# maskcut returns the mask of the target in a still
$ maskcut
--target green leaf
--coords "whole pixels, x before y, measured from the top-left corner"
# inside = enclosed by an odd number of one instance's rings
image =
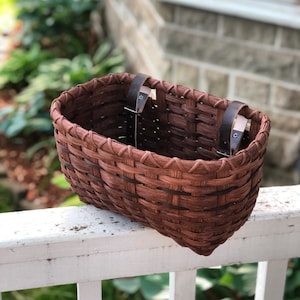
[[[51,183],[58,187],[62,189],[70,189],[70,185],[65,178],[64,174],[59,174],[61,175],[58,175],[53,178],[52,177]]]
[[[43,133],[44,135],[44,137],[48,137],[52,132],[53,130],[51,121],[44,118],[36,118],[34,119],[29,119],[26,123],[24,127],[20,132],[21,133],[25,136],[28,136],[34,133],[35,133],[39,132],[41,137]]]
[[[135,293],[139,290],[141,282],[140,281],[140,277],[131,277],[133,278],[128,278],[114,279],[113,282],[115,286],[116,287],[120,290],[129,294],[131,294]]]
[[[27,124],[27,120],[20,114],[19,113],[19,117],[14,117],[11,121],[7,129],[6,130],[5,135],[10,138],[16,136],[25,128]]]
[[[7,106],[1,109],[0,110],[0,118],[6,117],[13,112],[15,108],[12,106]]]
[[[121,53],[121,55],[113,56],[111,56],[102,61],[101,63],[94,66],[93,71],[94,76],[101,76],[108,73],[112,73],[112,70],[117,67],[119,68],[123,61],[124,61],[124,57]]]
[[[141,276],[141,291],[143,296],[148,300],[163,300],[168,299],[169,290],[168,286],[169,280],[169,274],[165,273],[161,274],[157,274],[144,276]]]
[[[197,276],[202,277],[209,278],[217,280],[223,275],[223,270],[220,268],[203,268],[205,269],[201,269],[197,270]]]
[[[226,273],[220,278],[219,283],[220,284],[224,286],[226,286],[230,288],[234,288],[234,275],[228,272]]]
[[[39,141],[41,142],[37,142],[26,150],[25,158],[28,160],[30,160],[36,152],[42,149],[46,148],[50,146],[50,147],[54,147],[55,143],[54,137],[51,137],[46,139]],[[50,153],[49,152],[48,156],[53,154],[51,150]],[[56,152],[55,150],[54,152]]]
[[[200,287],[202,291],[205,291],[211,288],[215,285],[216,280],[211,279],[209,278],[201,277],[197,276],[196,281],[196,285]]]
[[[5,135],[6,135],[7,129],[10,125],[11,123],[11,119],[7,118],[5,119],[4,120],[0,122],[0,133],[4,134]]]
[[[78,196],[78,195],[75,194],[71,196],[66,198],[59,206],[59,207],[63,207],[78,206],[84,206],[85,204],[86,203],[82,202]]]
[[[108,42],[103,42],[96,51],[93,57],[93,62],[96,64],[98,64],[108,55],[112,48],[110,43]]]
[[[225,274],[223,278],[220,280],[220,284],[222,284],[225,286],[229,287],[233,290],[237,291],[240,295],[245,296],[253,296],[255,292],[256,279],[257,271],[257,264],[244,264],[240,265],[236,265],[225,267],[226,270],[228,274],[231,274],[232,278],[231,277],[231,282],[227,281],[226,283],[226,278],[228,281],[229,275]]]

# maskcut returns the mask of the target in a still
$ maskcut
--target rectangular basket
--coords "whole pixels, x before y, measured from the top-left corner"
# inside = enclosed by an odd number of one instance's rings
[[[233,233],[243,225],[251,213],[257,197],[262,176],[262,169],[270,128],[270,120],[266,115],[245,105],[241,105],[232,113],[227,108],[234,106],[233,102],[192,89],[147,77],[141,79],[137,89],[135,85],[137,76],[126,73],[105,76],[77,86],[63,93],[52,102],[51,111],[57,148],[62,170],[73,189],[84,202],[124,215],[133,220],[155,229],[161,233],[174,239],[178,244],[188,247],[199,254],[208,255],[219,245],[226,241]],[[225,116],[235,120],[238,114],[249,121],[240,149],[231,149],[232,125],[224,123]],[[152,94],[147,94],[141,106],[138,102],[143,96],[141,87],[151,90]],[[227,126],[229,131],[229,141],[222,130]]]

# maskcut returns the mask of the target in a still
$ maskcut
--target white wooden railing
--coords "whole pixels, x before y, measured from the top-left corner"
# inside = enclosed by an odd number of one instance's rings
[[[259,262],[255,299],[275,300],[283,298],[287,264],[289,258],[300,256],[300,186],[281,187],[262,188],[255,208],[248,222],[224,244],[218,248],[208,257],[198,255],[186,248],[180,247],[171,239],[163,236],[151,229],[145,228],[118,215],[89,206],[61,208],[5,213],[0,214],[0,292],[14,290],[71,283],[77,283],[79,300],[101,300],[100,280],[156,273],[170,272],[170,299],[186,300],[195,298],[195,283],[196,269],[220,265],[254,262]]]

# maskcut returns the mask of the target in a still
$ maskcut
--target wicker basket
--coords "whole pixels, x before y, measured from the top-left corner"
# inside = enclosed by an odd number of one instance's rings
[[[152,227],[161,233],[174,239],[178,244],[188,247],[199,254],[208,255],[219,245],[223,243],[238,229],[244,224],[252,211],[257,197],[262,176],[263,161],[270,129],[270,121],[266,115],[245,105],[237,112],[250,121],[243,148],[233,155],[225,157],[220,154],[220,130],[225,113],[231,102],[199,91],[151,78],[145,78],[143,85],[156,92],[156,99],[149,97],[142,112],[135,116],[125,108],[135,75],[124,73],[105,76],[77,86],[63,93],[53,101],[51,108],[58,154],[60,159],[62,170],[73,189],[84,202],[119,213],[145,225]],[[135,119],[137,130],[136,137],[137,147],[125,144],[133,140],[127,136],[132,134],[132,119]]]

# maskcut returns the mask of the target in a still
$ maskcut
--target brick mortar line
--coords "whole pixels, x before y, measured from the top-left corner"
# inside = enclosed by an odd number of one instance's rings
[[[233,75],[235,74],[230,73],[229,72],[228,81],[227,87],[228,87],[227,91],[227,95],[228,99],[231,99],[235,98],[236,81],[236,76]]]
[[[236,69],[222,66],[205,62],[204,62],[183,56],[181,56],[174,54],[167,53],[167,58],[175,58],[179,62],[190,64],[199,68],[211,69],[215,71],[226,73],[229,75],[231,74],[235,77],[244,77],[244,78],[256,81],[263,83],[282,87],[300,92],[300,85],[295,83],[290,82],[277,79],[273,79],[267,76]]]
[[[200,83],[203,79],[205,70],[211,70],[228,74],[227,95],[227,99],[235,99],[245,101],[242,97],[235,96],[235,89],[236,81],[239,76],[244,78],[249,79],[263,83],[270,84],[270,93],[268,99],[268,104],[264,105],[258,102],[253,100],[254,105],[256,104],[262,109],[270,110],[275,113],[280,114],[286,117],[293,116],[291,117],[300,118],[300,111],[297,111],[290,109],[283,108],[275,104],[276,94],[276,87],[287,88],[288,90],[291,86],[293,91],[295,87],[299,92],[300,90],[299,85],[293,84],[288,83],[259,76],[256,76],[250,73],[237,71],[234,69],[221,68],[218,66],[200,62],[185,58],[181,59],[181,57],[174,55],[169,55],[168,58],[172,60],[173,64],[172,78],[175,78],[174,73],[176,73],[176,63],[187,63],[191,64],[199,69],[199,77],[200,84],[197,85],[200,90],[205,90],[204,84]]]
[[[198,86],[200,90],[205,90],[206,88],[206,84],[204,83],[205,73],[205,69],[203,68],[198,68]]]
[[[177,73],[178,60],[177,62],[176,58],[170,58],[172,64],[171,75],[171,82],[176,82],[177,80],[177,74],[178,72]]]
[[[272,84],[270,86],[268,101],[269,105],[271,109],[274,107],[276,107],[275,101],[276,97],[276,86],[278,85]]]
[[[272,127],[271,130],[271,134],[281,138],[287,138],[295,141],[299,141],[300,143],[300,134],[291,133],[283,130],[277,129],[279,128]]]
[[[216,35],[219,37],[223,37],[224,35],[224,15],[219,14],[217,17],[217,31]]]
[[[266,108],[268,109],[275,113],[280,114],[283,116],[288,117],[292,117],[299,118],[300,121],[300,111],[297,111],[290,109],[291,110],[277,106],[274,106],[270,108]],[[299,129],[299,134],[300,132],[300,127]]]
[[[281,47],[282,41],[282,27],[278,26],[277,25],[276,30],[274,45],[275,49],[281,50],[283,48]]]
[[[279,48],[275,46],[275,43],[271,45],[261,43],[253,41],[248,41],[231,37],[225,36],[224,35],[220,36],[215,32],[210,32],[198,29],[192,29],[184,26],[180,26],[180,25],[168,22],[165,23],[165,28],[170,29],[174,29],[182,32],[183,33],[195,35],[199,37],[205,37],[218,39],[219,41],[223,41],[229,43],[235,43],[242,46],[247,46],[252,48],[265,50],[267,51],[271,51],[278,54],[286,54],[296,56],[300,56],[299,50],[295,49],[281,47]]]
[[[180,8],[177,4],[174,9],[174,11],[173,15],[174,19],[173,22],[176,23],[178,23],[179,22]],[[170,22],[166,22],[166,25],[169,24],[169,23]],[[172,23],[170,23],[170,24],[174,24]]]

